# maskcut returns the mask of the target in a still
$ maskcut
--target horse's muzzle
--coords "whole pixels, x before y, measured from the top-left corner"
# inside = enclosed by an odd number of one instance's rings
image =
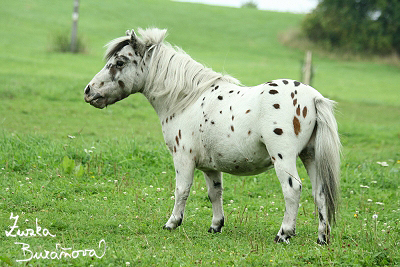
[[[84,94],[85,92],[85,94],[84,98],[85,102],[89,103],[93,106],[97,108],[104,108],[107,104],[106,105],[106,100],[101,94],[97,93],[95,93],[91,94],[91,88],[89,84],[85,89]]]

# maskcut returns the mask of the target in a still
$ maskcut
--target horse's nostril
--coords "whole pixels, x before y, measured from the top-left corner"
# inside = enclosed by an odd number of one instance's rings
[[[90,85],[88,85],[85,89],[84,93],[87,94],[89,94],[90,90]]]

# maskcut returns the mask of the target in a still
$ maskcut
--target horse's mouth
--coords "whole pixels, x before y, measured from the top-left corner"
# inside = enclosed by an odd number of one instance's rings
[[[101,109],[107,106],[107,101],[104,97],[97,93],[97,94],[90,98],[85,97],[85,101],[91,105],[97,108],[99,108]]]
[[[100,98],[90,101],[90,105],[91,105],[97,108],[102,109],[107,106],[105,99],[106,98]]]

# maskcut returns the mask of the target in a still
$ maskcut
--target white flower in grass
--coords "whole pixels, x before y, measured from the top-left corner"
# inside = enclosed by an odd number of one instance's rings
[[[77,137],[70,135],[69,136],[68,134],[68,138],[73,139]]]
[[[230,200],[230,203],[234,203],[234,200]]]
[[[369,188],[369,186],[365,185],[360,185],[361,188]]]
[[[376,220],[378,217],[377,213],[376,215],[375,213],[372,217],[372,219]]]
[[[159,192],[162,190],[159,188],[157,188],[156,191]],[[195,192],[195,191],[194,190],[194,192]]]
[[[126,262],[126,264],[125,262],[126,266],[130,266],[130,262]]]
[[[372,199],[367,199],[368,202],[372,202]]]
[[[380,205],[384,205],[384,203],[380,202],[375,202],[375,204]]]
[[[174,200],[176,198],[173,196],[171,196],[171,200]]]
[[[387,162],[378,162],[376,163],[384,167],[388,167],[389,166]]]
[[[378,182],[374,180],[375,181],[371,181],[371,183],[376,184]]]
[[[104,200],[107,200],[107,197],[103,197]]]
[[[153,188],[153,185],[148,186],[151,188]]]

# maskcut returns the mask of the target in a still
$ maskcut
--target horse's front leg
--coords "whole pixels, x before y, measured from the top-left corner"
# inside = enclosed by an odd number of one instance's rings
[[[194,169],[194,162],[188,162],[183,159],[178,159],[174,158],[174,162],[176,175],[175,202],[173,211],[171,216],[163,228],[166,229],[171,230],[176,228],[182,224],[186,202],[188,198],[193,181]]]
[[[221,232],[221,230],[224,225],[224,215],[222,199],[223,190],[222,185],[222,173],[215,171],[204,172],[205,179],[208,189],[208,195],[209,199],[212,204],[213,217],[211,226],[208,231],[208,232],[212,233]]]

